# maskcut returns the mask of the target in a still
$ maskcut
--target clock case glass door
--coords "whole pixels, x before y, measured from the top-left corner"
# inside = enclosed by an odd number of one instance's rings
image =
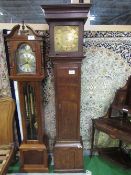
[[[25,83],[23,87],[24,97],[25,109],[25,118],[26,116],[25,120],[26,124],[27,140],[38,140],[38,118],[36,110],[36,96],[34,86],[32,86],[32,84]]]
[[[17,70],[18,73],[36,73],[36,61],[35,54],[32,49],[31,46],[25,43],[22,43],[18,48],[16,54]]]

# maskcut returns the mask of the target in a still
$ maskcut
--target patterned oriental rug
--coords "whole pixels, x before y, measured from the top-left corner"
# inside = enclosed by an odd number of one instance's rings
[[[112,102],[116,92],[119,88],[124,86],[128,78],[131,74],[131,32],[94,32],[86,31],[84,34],[84,49],[85,57],[83,60],[82,67],[81,72],[82,70],[81,81],[81,116],[80,114],[81,122],[81,133],[84,145],[84,149],[90,149],[91,125],[91,119],[101,117],[106,114],[109,107]],[[47,70],[48,76],[47,76],[43,87],[45,103],[45,121],[46,131],[50,138],[50,147],[52,147],[56,133],[55,124],[55,103],[54,80],[52,67],[52,63],[48,57],[46,59]],[[112,146],[117,143],[108,138],[102,135],[96,139],[97,144],[101,146]],[[48,33],[46,33],[46,38],[48,38]]]
[[[91,123],[91,118],[97,118],[102,116],[107,113],[108,108],[113,100],[116,90],[125,85],[126,81],[131,73],[131,32],[104,32],[84,31],[84,41],[83,45],[85,54],[85,58],[82,64],[81,87],[81,133],[84,145],[84,149],[90,149]],[[45,49],[46,53],[46,58],[47,76],[44,81],[43,86],[43,95],[45,111],[45,126],[46,132],[49,138],[50,149],[52,150],[54,139],[56,135],[55,120],[55,102],[54,81],[52,65],[52,61],[48,58],[49,46],[49,35],[48,31],[40,31],[44,34],[46,41]],[[10,90],[7,68],[4,49],[4,44],[2,35],[2,31],[0,31],[0,86],[0,95],[11,95]],[[113,142],[108,136],[101,135],[100,137],[96,137],[96,143],[101,146],[105,146],[109,145],[112,146]]]

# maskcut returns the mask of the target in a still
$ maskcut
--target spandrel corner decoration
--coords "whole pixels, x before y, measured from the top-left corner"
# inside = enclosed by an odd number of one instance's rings
[[[87,14],[89,10],[90,6],[89,4],[65,4],[63,5],[43,5],[42,7],[45,12],[45,18],[49,24],[50,38],[50,46],[49,57],[52,58],[54,66],[55,91],[56,113],[56,137],[54,147],[54,172],[83,172],[83,146],[82,141],[80,135],[80,90],[81,68],[81,62],[84,56],[83,53],[83,36],[84,24],[87,18]]]
[[[43,49],[43,37],[39,35],[28,26],[26,26],[28,31],[27,34],[23,26],[23,30],[20,30],[20,25],[15,25],[10,34],[6,36],[6,38],[8,45],[9,50],[10,72],[10,79],[14,80],[18,82],[18,89],[20,105],[20,109],[22,120],[23,140],[20,146],[20,172],[48,172],[48,158],[46,144],[43,142],[45,134],[42,119],[43,121],[42,102],[42,88],[41,84],[45,76],[44,71],[44,60],[42,51]]]

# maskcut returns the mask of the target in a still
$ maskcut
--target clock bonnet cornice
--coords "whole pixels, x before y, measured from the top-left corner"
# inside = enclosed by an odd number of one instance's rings
[[[44,10],[45,19],[49,25],[50,45],[49,57],[52,59],[54,66],[55,91],[55,98],[56,120],[56,138],[54,146],[54,172],[83,172],[83,146],[80,134],[80,94],[81,84],[80,86],[81,78],[81,62],[84,57],[83,52],[83,40],[84,24],[87,18],[87,14],[90,8],[90,4],[64,4],[60,5],[42,5],[42,9]],[[72,47],[71,41],[69,41],[69,35],[71,31],[75,32],[75,37],[71,36],[71,40],[73,39],[74,42]],[[62,40],[58,38],[65,38]],[[59,48],[56,46],[60,46]]]
[[[65,20],[67,21],[72,20],[76,21],[77,20],[83,21],[85,23],[87,19],[87,13],[88,13],[91,6],[91,4],[86,4],[80,3],[82,4],[61,4],[47,5],[43,5],[41,6],[45,13],[46,10],[45,17],[47,22],[50,23],[52,21],[57,21],[57,20],[61,21]]]

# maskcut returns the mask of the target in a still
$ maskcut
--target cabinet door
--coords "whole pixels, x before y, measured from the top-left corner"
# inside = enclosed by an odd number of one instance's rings
[[[65,148],[66,147],[56,147],[54,151],[55,160],[54,164],[55,162],[55,168],[58,169],[74,169],[74,168],[78,169],[82,169],[83,167],[83,159],[82,154],[83,156],[83,151],[80,147],[79,149],[75,147],[71,147],[73,148],[69,147]]]
[[[60,104],[59,112],[58,110],[59,117],[58,126],[59,138],[62,139],[72,139],[77,138],[77,122],[78,118],[77,111],[78,111],[77,106],[78,108],[77,103],[69,101],[63,101],[65,100],[61,101],[60,100],[59,106]]]
[[[71,64],[59,64],[55,65],[56,86],[56,105],[57,125],[57,135],[59,139],[63,139],[66,140],[66,139],[70,140],[75,139],[79,139],[79,125],[80,101],[80,71],[79,64],[73,64],[69,63]]]
[[[58,169],[74,169],[75,167],[75,151],[71,149],[62,148],[61,150],[57,150],[57,148],[54,153],[55,154],[57,154],[57,156],[55,156],[55,168]]]

